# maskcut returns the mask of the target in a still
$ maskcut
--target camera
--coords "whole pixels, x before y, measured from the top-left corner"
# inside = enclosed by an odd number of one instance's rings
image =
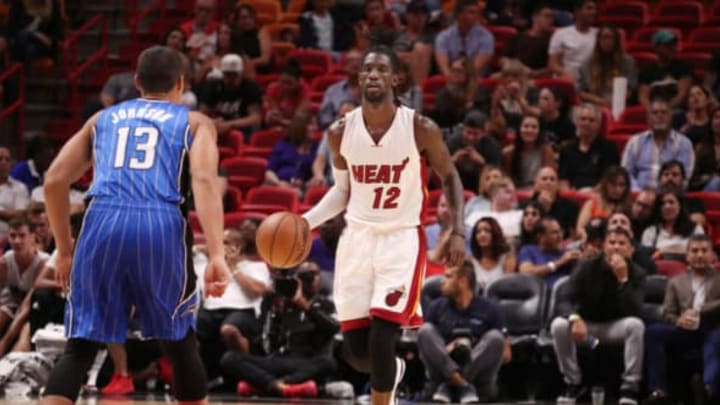
[[[280,270],[273,278],[274,288],[274,292],[281,297],[291,299],[295,296],[299,287],[304,291],[311,291],[313,280],[317,272],[313,270],[300,269],[295,271],[291,270]]]

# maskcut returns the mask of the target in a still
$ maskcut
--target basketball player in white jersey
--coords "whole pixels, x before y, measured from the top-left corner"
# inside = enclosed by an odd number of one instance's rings
[[[304,215],[310,227],[315,227],[345,210],[347,226],[339,242],[336,255],[334,298],[344,338],[344,358],[357,370],[370,374],[372,405],[386,405],[394,403],[395,390],[404,373],[404,361],[395,358],[395,349],[401,326],[409,326],[418,308],[426,261],[426,249],[421,219],[425,195],[423,175],[423,156],[442,180],[444,192],[453,213],[452,238],[444,257],[447,266],[459,266],[465,255],[465,230],[463,222],[463,188],[439,129],[432,121],[411,109],[397,105],[393,90],[397,83],[397,57],[389,48],[379,47],[371,50],[364,56],[359,79],[362,97],[361,105],[333,124],[328,131],[328,144],[332,152],[335,184],[318,204]]]

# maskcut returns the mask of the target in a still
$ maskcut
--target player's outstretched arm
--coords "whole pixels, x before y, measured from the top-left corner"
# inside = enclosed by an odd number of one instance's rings
[[[54,238],[59,257],[69,258],[72,251],[72,242],[70,222],[70,204],[69,197],[71,184],[78,180],[92,165],[92,136],[96,120],[99,113],[97,113],[86,122],[84,126],[67,141],[46,172],[44,180],[44,191],[47,215]]]
[[[437,173],[441,180],[444,194],[453,214],[451,237],[448,248],[445,253],[445,262],[450,266],[456,266],[461,264],[465,256],[465,227],[463,219],[464,205],[464,191],[461,181],[438,126],[430,119],[416,113],[414,123],[416,142],[419,150],[423,153],[433,170]]]
[[[349,177],[347,163],[340,153],[340,146],[345,125],[345,119],[340,119],[331,125],[328,131],[328,146],[332,152],[333,158],[332,170],[335,182],[334,184],[318,203],[303,215],[311,230],[312,229],[343,212],[346,208],[349,195]]]
[[[212,121],[202,113],[190,112],[189,119],[194,138],[190,150],[190,171],[196,211],[206,238],[208,254],[208,266],[205,273],[205,293],[212,296],[222,295],[229,279],[229,271],[224,257],[223,234],[223,206],[218,171],[219,155],[217,145],[217,132]]]

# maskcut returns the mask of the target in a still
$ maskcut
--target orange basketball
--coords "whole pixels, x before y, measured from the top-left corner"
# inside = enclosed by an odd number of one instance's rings
[[[305,220],[298,215],[288,212],[278,212],[269,216],[260,224],[256,234],[256,244],[258,252],[261,256],[271,267],[280,268],[292,268],[303,262],[308,255],[312,244],[311,232]]]

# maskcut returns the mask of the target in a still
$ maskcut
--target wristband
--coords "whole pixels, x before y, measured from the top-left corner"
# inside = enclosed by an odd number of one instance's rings
[[[551,261],[546,264],[546,265],[550,270],[550,272],[554,272],[558,269],[557,268],[556,264],[552,261]]]
[[[451,233],[451,235],[457,236],[463,239],[465,239],[465,234],[460,232],[461,231],[453,230]]]

